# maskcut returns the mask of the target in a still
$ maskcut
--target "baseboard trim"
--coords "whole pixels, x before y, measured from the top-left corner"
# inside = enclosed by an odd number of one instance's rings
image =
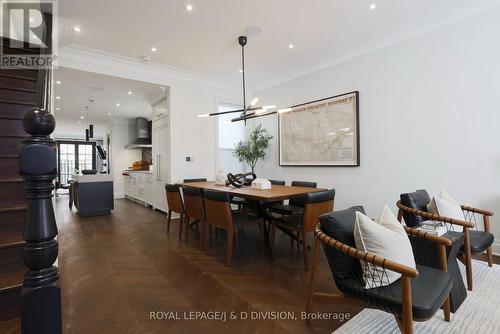
[[[496,255],[500,256],[500,241],[496,240],[495,240],[493,244],[493,251],[494,255]]]
[[[115,199],[124,198],[125,198],[125,194],[121,192],[117,192],[113,194]]]

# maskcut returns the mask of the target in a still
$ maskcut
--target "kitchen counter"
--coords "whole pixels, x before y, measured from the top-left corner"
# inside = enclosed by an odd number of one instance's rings
[[[130,174],[135,173],[149,174],[153,174],[153,172],[148,170],[135,170],[137,171],[131,170],[126,170],[125,172]]]
[[[72,197],[79,216],[82,217],[86,217],[110,214],[114,207],[113,182],[113,176],[109,174],[99,174],[89,175],[73,174],[71,178],[75,181],[71,186]]]
[[[74,174],[72,175],[72,179],[76,182],[82,183],[95,182],[102,182],[113,181],[113,176],[110,174],[96,174],[90,175]]]

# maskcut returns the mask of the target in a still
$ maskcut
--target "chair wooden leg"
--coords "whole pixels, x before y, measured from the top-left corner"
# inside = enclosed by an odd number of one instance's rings
[[[208,252],[208,249],[211,242],[211,231],[212,229],[210,224],[206,221],[205,222],[205,226],[206,224],[205,231],[205,238],[204,251],[207,252]]]
[[[171,222],[171,218],[172,212],[170,209],[167,214],[167,234],[169,234]]]
[[[411,284],[410,278],[402,275],[402,291],[403,307],[402,328],[403,326],[402,334],[413,334],[413,324],[412,307]]]
[[[446,248],[443,244],[438,246],[439,254],[440,269],[445,272],[448,272],[447,263],[446,252]],[[443,309],[445,321],[449,322],[450,320],[450,297],[449,294],[443,305]]]
[[[259,224],[259,234],[260,248],[262,252],[265,252],[264,232],[264,221],[262,220]],[[271,246],[272,248],[272,245]]]
[[[180,214],[180,218],[179,223],[180,221],[179,230],[179,241],[182,241],[182,235],[183,227],[184,215],[182,211]]]
[[[311,312],[314,293],[315,276],[317,268],[318,257],[319,249],[319,241],[316,237],[314,240],[313,250],[312,265],[312,266],[311,270],[307,301],[306,308],[306,313],[308,314]],[[306,320],[307,324],[309,321],[309,317],[307,317]]]
[[[232,255],[233,246],[234,230],[232,229],[228,229],[227,232],[227,264],[230,265],[231,265]]]
[[[308,271],[308,257],[307,240],[307,234],[303,231],[302,233],[301,231],[302,239],[303,248],[304,258],[304,265],[305,271]]]
[[[466,269],[467,283],[467,287],[469,291],[473,291],[473,285],[472,266],[471,255],[470,240],[469,229],[468,228],[464,228],[464,253],[466,264],[465,263]]]
[[[270,235],[271,243],[271,247],[273,250],[275,246],[276,234],[276,228],[275,224],[270,224]]]
[[[492,267],[493,263],[493,257],[492,250],[492,246],[490,246],[487,250],[488,266],[491,267]]]
[[[206,224],[205,220],[201,220],[200,222],[201,226],[200,239],[200,249],[203,251],[206,238]]]
[[[296,235],[297,237],[296,241],[297,243],[297,251],[299,251],[300,239],[300,235],[298,230]],[[293,254],[294,248],[294,239],[290,238],[291,248]]]
[[[188,241],[188,233],[190,221],[190,217],[186,215],[185,216],[185,229],[184,227],[185,233],[184,240],[186,244]]]

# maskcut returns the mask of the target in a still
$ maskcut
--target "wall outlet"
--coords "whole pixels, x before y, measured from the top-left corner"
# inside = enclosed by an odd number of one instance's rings
[[[188,156],[184,159],[188,162],[192,161],[191,160],[191,157]]]

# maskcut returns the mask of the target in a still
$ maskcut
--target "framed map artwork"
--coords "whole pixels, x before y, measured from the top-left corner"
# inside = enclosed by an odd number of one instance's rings
[[[278,118],[279,138],[279,166],[360,166],[359,141],[359,91],[349,93],[294,106],[286,109],[280,113]]]

